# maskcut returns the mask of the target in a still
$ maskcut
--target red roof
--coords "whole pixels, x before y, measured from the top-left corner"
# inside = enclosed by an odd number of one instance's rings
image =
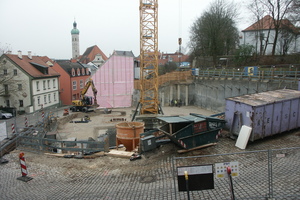
[[[9,54],[5,54],[8,58],[25,71],[31,76],[37,78],[47,77],[60,76],[60,74],[58,73],[43,61],[42,57],[36,56],[32,56],[32,59],[31,59],[26,55],[22,55],[22,59],[19,58],[18,55]],[[42,72],[36,67],[34,66],[39,66],[49,71],[48,72],[47,74],[46,74]],[[47,58],[50,60],[47,56],[46,58]]]
[[[81,56],[80,56],[79,60],[81,63],[88,64],[88,63],[93,61],[94,60],[96,55],[99,54],[101,55],[104,61],[106,61],[108,58],[107,57],[100,49],[97,45],[94,45],[94,46],[87,48],[83,55]]]
[[[261,19],[247,28],[241,31],[244,32],[249,31],[264,30],[275,29],[274,23],[273,21],[274,19],[269,15],[267,15]],[[287,19],[283,19],[281,22],[280,28],[283,29],[289,28],[293,30],[296,34],[297,33],[300,31]]]

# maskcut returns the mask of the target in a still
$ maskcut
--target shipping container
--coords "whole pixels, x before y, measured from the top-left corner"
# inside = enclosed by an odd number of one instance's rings
[[[260,139],[287,131],[295,129],[300,127],[300,91],[287,89],[278,90],[265,92],[229,98],[226,99],[225,114],[226,127],[230,132],[232,137],[237,137],[242,126],[245,125],[252,128],[252,132],[249,139],[250,141],[254,141]]]

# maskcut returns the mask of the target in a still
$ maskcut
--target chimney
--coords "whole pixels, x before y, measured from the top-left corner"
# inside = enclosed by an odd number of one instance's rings
[[[8,49],[7,54],[11,54],[13,52],[9,50]]]
[[[18,56],[21,60],[22,58],[22,51],[20,49],[18,52]]]
[[[32,59],[31,51],[28,51],[28,57],[31,61]]]

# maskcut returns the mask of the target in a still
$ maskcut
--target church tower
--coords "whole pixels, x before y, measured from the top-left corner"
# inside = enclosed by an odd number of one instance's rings
[[[72,59],[78,59],[79,55],[80,57],[79,42],[79,30],[77,28],[77,24],[75,20],[73,24],[73,29],[71,30],[72,40]]]

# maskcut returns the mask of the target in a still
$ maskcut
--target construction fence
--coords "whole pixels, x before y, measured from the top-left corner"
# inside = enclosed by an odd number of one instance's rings
[[[6,127],[6,133],[1,141],[4,139],[9,139],[5,144],[1,146],[1,155],[6,153],[8,148],[9,150],[11,146],[13,146],[20,150],[28,151],[37,153],[48,152],[52,153],[77,154],[84,155],[91,154],[97,152],[109,149],[107,139],[108,141],[109,136],[103,136],[96,141],[91,139],[92,140],[78,141],[74,140],[68,141],[70,140],[65,141],[57,136],[57,128],[60,122],[64,124],[64,121],[71,121],[72,119],[77,117],[77,114],[71,115],[64,117],[59,123],[58,119],[61,114],[62,116],[62,109],[55,109],[53,110],[44,110],[37,112],[29,114],[25,114],[5,121]]]
[[[162,75],[158,76],[158,84],[159,86],[163,85],[167,83],[174,82],[184,82],[193,80],[193,77],[191,71],[175,71]],[[134,83],[134,89],[139,90],[141,89],[141,85],[140,80],[135,80]]]
[[[188,171],[192,174],[206,175],[206,179],[202,178],[202,183],[200,178],[200,184],[213,184],[214,189],[196,190],[189,192],[193,199],[233,199],[230,190],[230,180],[226,172],[226,166],[230,166],[232,170],[232,182],[234,199],[299,199],[300,195],[299,182],[300,184],[300,170],[299,165],[300,151],[300,147],[296,147],[294,148],[279,149],[231,153],[212,155],[207,155],[187,157],[177,157],[173,158],[174,182],[174,186],[176,195],[176,199],[185,199],[187,195],[187,192],[178,192],[177,182],[176,177],[180,177],[178,172],[183,169]],[[201,167],[206,167],[211,165],[212,168],[211,182],[206,180],[207,174],[201,172]],[[190,170],[190,166],[194,166],[193,170]],[[192,164],[187,167],[187,163]]]

